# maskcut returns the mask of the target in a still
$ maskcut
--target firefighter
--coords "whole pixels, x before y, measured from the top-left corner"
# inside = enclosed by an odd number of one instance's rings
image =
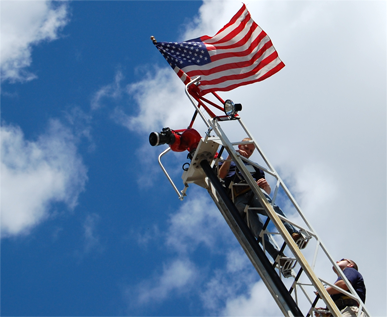
[[[226,188],[229,188],[230,183],[239,184],[238,186],[233,186],[234,203],[243,219],[246,217],[244,212],[246,205],[253,207],[261,207],[259,200],[251,190],[245,181],[242,174],[237,169],[235,162],[229,156],[224,162],[220,164],[218,175],[224,182]],[[267,216],[265,210],[248,210],[248,216],[251,229],[255,237],[261,242],[259,235],[263,227],[263,223],[257,213]],[[269,195],[271,191],[270,185],[265,178],[265,175],[263,171],[255,167],[250,165],[255,170],[251,174],[265,196],[268,202],[271,203],[271,199]],[[281,258],[285,256],[280,252],[271,237],[272,236],[264,235],[266,249],[275,262],[279,254]],[[240,144],[237,151],[242,157],[249,158],[253,154],[255,147],[252,143],[247,144]],[[285,226],[296,242],[300,239],[302,239],[302,235],[290,224],[284,221]],[[282,210],[278,206],[273,205],[274,210],[280,215],[286,217]],[[246,138],[241,141],[247,141],[251,140],[250,138]],[[282,262],[278,263],[282,266]]]
[[[359,296],[361,300],[365,303],[366,295],[366,289],[362,275],[359,273],[357,264],[352,260],[344,258],[336,262],[337,265],[351,284]],[[357,301],[342,293],[338,290],[332,287],[327,287],[326,290],[331,296],[332,300],[334,301],[338,308],[341,312],[342,316],[347,317],[353,316],[354,317],[358,316],[359,305]],[[339,275],[334,266],[333,265],[333,270],[338,276],[338,277],[334,284],[338,287],[342,288],[343,290],[348,291],[348,288],[346,284]],[[315,314],[316,317],[328,317],[332,315],[320,308]],[[366,317],[366,314],[362,313],[359,317]]]

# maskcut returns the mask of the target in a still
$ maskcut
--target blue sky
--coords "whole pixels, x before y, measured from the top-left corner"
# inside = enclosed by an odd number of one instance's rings
[[[1,314],[5,316],[93,316],[240,315],[279,316],[280,312],[206,192],[193,186],[184,202],[180,202],[157,164],[157,156],[164,148],[151,148],[148,143],[148,134],[167,126],[184,128],[194,112],[184,93],[184,87],[151,42],[151,34],[161,41],[174,41],[215,34],[240,7],[242,3],[231,1],[113,1],[35,2],[1,1],[1,136],[1,210]],[[242,118],[290,187],[308,217],[335,258],[349,257],[357,261],[368,288],[367,308],[376,316],[383,316],[387,307],[378,299],[386,297],[384,263],[386,256],[386,133],[386,94],[386,4],[382,1],[297,1],[245,2],[254,19],[269,35],[286,67],[270,79],[220,95],[243,102]],[[174,178],[179,181],[186,158],[185,154],[170,155],[166,163]]]

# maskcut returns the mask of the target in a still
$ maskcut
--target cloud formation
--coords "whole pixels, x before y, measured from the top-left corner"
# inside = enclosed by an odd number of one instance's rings
[[[263,284],[257,283],[258,277],[248,258],[240,247],[217,209],[206,194],[194,188],[186,203],[175,213],[170,215],[169,224],[164,237],[159,234],[152,239],[159,242],[165,240],[161,246],[165,247],[166,251],[173,254],[170,259],[162,264],[162,269],[160,273],[160,267],[156,268],[151,277],[140,282],[137,287],[126,289],[125,295],[133,309],[134,304],[140,309],[150,302],[154,304],[174,298],[186,298],[194,295],[198,296],[206,315],[232,316],[233,314],[237,315],[238,304],[254,301],[260,302],[262,298],[271,298]],[[260,315],[262,310],[258,309],[259,304],[243,308],[246,315]],[[202,259],[200,264],[196,262],[195,254],[204,247],[206,251],[206,259]],[[273,303],[265,307],[265,313],[274,307],[270,316],[275,316],[279,311],[278,307]],[[213,269],[209,266],[211,261],[216,261],[217,265]]]
[[[181,254],[189,253],[196,249],[199,244],[204,244],[207,248],[215,250],[218,243],[221,237],[225,237],[223,233],[227,228],[223,218],[211,200],[205,193],[195,190],[190,192],[193,198],[187,200],[177,213],[170,215],[169,226],[166,236],[166,245],[173,250]]]
[[[87,253],[94,249],[99,247],[100,246],[100,242],[99,237],[97,231],[97,227],[100,221],[100,217],[98,214],[92,213],[93,214],[88,214],[84,222],[83,227],[84,248],[84,252]]]
[[[121,71],[117,71],[115,76],[115,80],[114,83],[106,85],[99,89],[93,96],[91,102],[91,109],[96,110],[103,106],[102,105],[101,103],[104,98],[114,99],[118,99],[122,94],[123,90],[121,87],[121,82],[123,79],[123,75]]]
[[[27,81],[36,78],[36,75],[26,70],[32,63],[31,52],[33,47],[44,41],[52,41],[58,38],[58,32],[68,23],[68,7],[66,3],[62,2],[59,3],[48,0],[44,1],[2,1],[1,6],[1,24],[0,33],[1,43],[0,47],[1,63],[1,80],[18,81]]]
[[[199,245],[203,245],[214,252],[217,252],[214,246],[218,244],[220,237],[224,237],[222,230],[227,226],[220,224],[223,220],[209,198],[201,193],[195,188],[193,198],[190,198],[187,203],[182,205],[181,209],[175,214],[169,216],[168,227],[164,234],[159,233],[151,238],[160,241],[165,240],[164,247],[175,255],[163,264],[162,274],[153,275],[153,277],[141,282],[136,288],[134,292],[131,287],[127,292],[133,293],[134,299],[129,301],[142,305],[151,301],[159,302],[171,296],[172,292],[179,291],[178,295],[187,294],[187,290],[193,288],[193,285],[197,285],[201,278],[198,274],[198,269],[190,257],[191,252],[197,249]]]
[[[127,92],[140,106],[137,116],[132,115],[133,107],[130,114],[125,116],[125,109],[121,109],[122,120],[121,123],[129,129],[134,130],[148,132],[156,128],[161,128],[167,126],[175,127],[174,129],[184,128],[186,124],[190,119],[194,108],[191,106],[191,112],[186,110],[186,100],[182,101],[182,93],[184,96],[184,90],[182,90],[181,82],[173,72],[169,69],[164,69],[154,68],[153,71],[149,71],[144,75],[145,79],[139,82],[127,85]]]
[[[132,308],[149,304],[150,303],[155,304],[166,299],[176,293],[187,293],[193,286],[198,273],[194,264],[186,258],[182,258],[178,259],[174,259],[167,263],[163,264],[162,272],[147,280],[143,281],[136,288],[129,288],[125,290],[125,296],[127,297],[129,304]]]
[[[282,312],[280,311],[278,307],[273,300],[271,294],[267,291],[266,287],[262,282],[258,282],[249,287],[245,293],[239,296],[231,298],[228,300],[225,307],[221,313],[222,316],[282,316]]]
[[[70,131],[58,121],[52,119],[45,134],[40,135],[36,141],[25,140],[22,130],[17,126],[4,124],[1,128],[1,231],[1,237],[8,237],[17,235],[26,234],[34,227],[49,217],[54,203],[62,203],[72,210],[77,204],[78,195],[83,191],[87,178],[86,169],[77,151],[76,140]]]

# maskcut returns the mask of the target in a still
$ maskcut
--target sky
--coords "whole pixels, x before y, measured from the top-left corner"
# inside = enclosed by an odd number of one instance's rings
[[[151,147],[148,142],[149,133],[168,126],[178,129],[188,126],[193,110],[182,84],[149,39],[152,34],[158,41],[181,41],[205,35],[213,36],[238,10],[243,3],[236,1],[41,1],[1,1],[1,308],[1,316],[281,316],[280,311],[206,191],[191,185],[187,197],[181,202],[158,165],[157,157],[166,147]],[[242,119],[297,200],[304,213],[334,258],[349,258],[356,261],[367,286],[367,308],[373,316],[386,316],[386,246],[386,3],[382,1],[247,1],[246,5],[256,23],[270,36],[286,68],[264,81],[219,94],[243,104]],[[187,160],[185,153],[171,153],[164,163],[180,189],[182,166]],[[332,281],[336,276],[328,266]]]

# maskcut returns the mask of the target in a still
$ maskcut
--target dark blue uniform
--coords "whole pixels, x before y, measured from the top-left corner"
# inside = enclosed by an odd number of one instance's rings
[[[348,267],[343,270],[344,274],[348,280],[352,285],[363,302],[365,303],[366,295],[366,289],[362,275],[354,268],[350,267]],[[334,294],[332,295],[331,296],[333,300],[333,301],[338,302],[341,300],[349,299],[346,295],[342,294]],[[342,280],[341,276],[336,281]]]

